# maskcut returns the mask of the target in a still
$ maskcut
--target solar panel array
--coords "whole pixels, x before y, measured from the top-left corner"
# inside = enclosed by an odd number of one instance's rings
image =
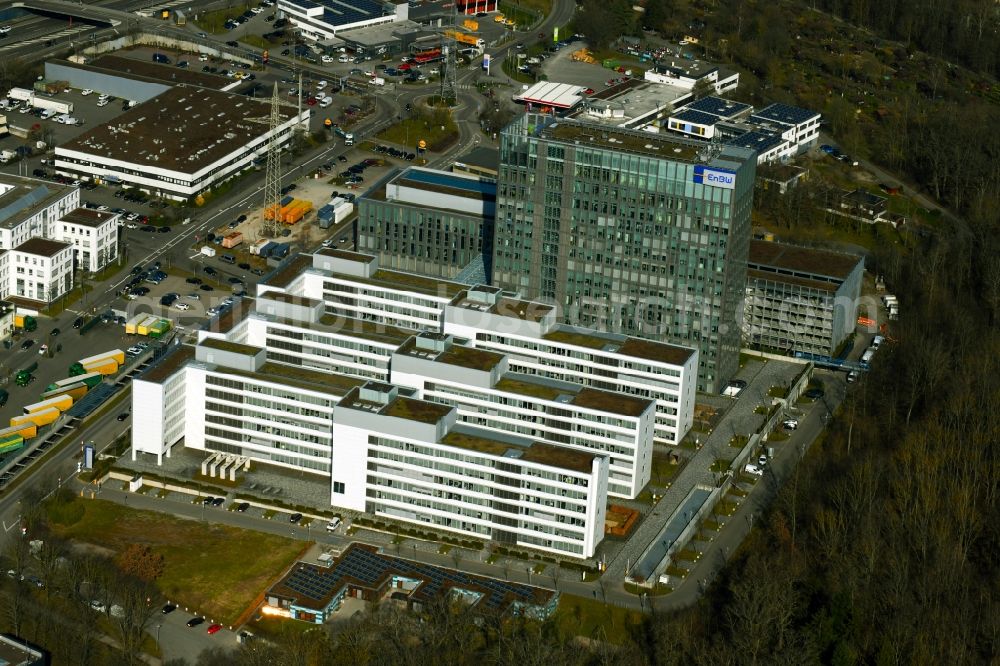
[[[733,101],[717,97],[707,96],[683,107],[688,110],[692,110],[727,118],[749,108],[748,104]]]
[[[725,144],[753,149],[759,152],[763,152],[783,142],[783,139],[778,135],[768,132],[756,131],[752,131],[728,140]]]
[[[352,0],[348,1],[328,0],[323,3],[324,8],[323,21],[333,25],[346,25],[377,18],[384,15],[382,4],[369,0]]]
[[[483,605],[492,610],[501,609],[507,602],[518,601],[528,604],[537,603],[536,596],[539,588],[461,572],[385,555],[355,546],[348,549],[332,568],[326,569],[301,563],[283,582],[286,587],[313,600],[320,601],[326,600],[350,578],[356,580],[359,584],[373,588],[393,574],[397,574],[424,581],[415,591],[414,596],[428,600],[455,588],[483,592]]]
[[[785,124],[798,124],[803,123],[819,115],[817,112],[810,110],[779,103],[775,103],[753,114],[752,118],[758,118],[764,120],[769,120]]]
[[[717,116],[692,109],[686,109],[672,116],[674,119],[689,123],[694,123],[702,125],[715,126],[713,125],[721,119]]]

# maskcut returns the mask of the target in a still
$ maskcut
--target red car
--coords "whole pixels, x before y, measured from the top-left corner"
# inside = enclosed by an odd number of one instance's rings
[[[317,101],[315,97],[310,97],[306,100],[306,104],[309,106],[313,106],[317,104]]]
[[[411,65],[407,63],[404,62],[399,65],[396,69],[402,71],[408,71],[411,69]]]
[[[218,633],[222,628],[222,624],[211,624],[207,630],[207,634],[212,635]]]
[[[584,93],[588,95],[593,95],[595,92],[596,91],[592,88],[588,88],[584,90]]]

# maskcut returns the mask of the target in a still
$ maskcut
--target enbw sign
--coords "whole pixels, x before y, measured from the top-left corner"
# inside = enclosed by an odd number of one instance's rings
[[[735,172],[719,169],[711,169],[701,165],[696,165],[694,171],[693,182],[696,183],[731,189],[735,189]]]

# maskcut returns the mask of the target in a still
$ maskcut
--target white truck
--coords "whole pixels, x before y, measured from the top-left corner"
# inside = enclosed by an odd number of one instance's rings
[[[206,245],[201,248],[201,254],[208,257],[212,257],[216,256],[216,250],[211,247]]]
[[[74,107],[73,103],[52,98],[36,95],[32,103],[34,107],[54,111],[63,114],[72,114]]]
[[[373,77],[370,82],[372,85],[379,86],[384,86],[385,84],[385,79],[380,77]]]
[[[0,162],[5,164],[10,161],[16,158],[18,154],[13,151],[7,150],[2,150],[0,153]]]
[[[353,146],[354,141],[354,137],[353,133],[347,132],[338,126],[335,130],[335,133],[343,139],[345,146]]]
[[[35,92],[33,90],[22,88],[13,88],[8,91],[7,96],[11,99],[22,101],[27,101],[29,102],[33,100],[35,96]]]

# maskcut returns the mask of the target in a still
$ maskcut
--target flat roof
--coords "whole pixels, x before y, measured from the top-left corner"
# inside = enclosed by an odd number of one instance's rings
[[[514,98],[518,101],[564,109],[572,108],[581,102],[583,98],[581,94],[587,87],[578,85],[545,81],[540,81],[522,92]]]
[[[322,14],[310,18],[334,26],[345,26],[389,15],[380,3],[370,0],[283,0],[283,3],[299,8],[304,12],[311,9],[322,8]]]
[[[759,153],[763,153],[785,142],[785,140],[780,135],[763,130],[758,129],[729,139],[724,142],[728,145],[737,146],[753,150]]]
[[[520,459],[524,461],[586,473],[591,471],[595,454],[565,447],[558,446],[542,442],[535,442],[525,450]]]
[[[576,449],[559,446],[522,437],[511,434],[492,431],[464,424],[456,424],[439,442],[443,444],[494,456],[509,458],[514,462],[520,460],[585,473],[590,472],[596,454]]]
[[[39,209],[49,206],[64,197],[76,188],[62,185],[47,181],[4,173],[0,175],[0,226],[11,229],[23,222],[26,218],[35,214]]]
[[[838,288],[840,283],[806,278],[771,271],[752,268],[748,268],[747,273],[748,279],[755,280],[766,280],[766,281],[799,286],[834,293]]]
[[[250,141],[266,134],[268,130],[267,119],[270,115],[270,102],[199,87],[179,86],[170,89],[64,144],[59,149],[90,154],[137,165],[188,173],[196,172],[244,146]],[[284,122],[294,117],[296,112],[293,107],[284,105],[279,108],[280,121]]]
[[[493,181],[485,180],[478,177],[416,167],[409,167],[387,182],[393,184],[402,185],[439,193],[485,201],[492,201],[496,199],[497,184]]]
[[[537,301],[527,301],[514,298],[504,297],[497,298],[495,304],[475,299],[469,296],[470,289],[466,287],[452,299],[449,305],[456,307],[513,318],[525,321],[538,322],[545,319],[555,308]]]
[[[704,125],[712,126],[719,121],[719,117],[715,115],[691,109],[682,109],[681,111],[671,116],[672,119]]]
[[[353,542],[329,567],[303,563],[296,563],[285,576],[269,589],[269,593],[282,598],[292,599],[297,606],[325,610],[345,586],[359,587],[370,591],[373,596],[379,596],[398,577],[419,582],[408,596],[417,603],[425,604],[449,594],[455,589],[481,594],[474,605],[490,612],[503,613],[513,604],[524,604],[542,607],[548,604],[556,593],[545,589],[399,558],[380,551],[377,547]]]
[[[300,367],[281,364],[269,361],[262,365],[257,372],[250,372],[222,366],[213,366],[214,372],[235,375],[258,381],[273,383],[316,392],[329,394],[336,397],[343,397],[353,389],[366,383],[366,380],[333,373],[327,373]]]
[[[417,348],[418,336],[413,335],[398,348],[396,353],[422,358],[433,361],[480,371],[489,371],[502,362],[504,355],[496,352],[456,344],[452,344],[446,349],[439,352],[432,349]]]
[[[683,365],[695,353],[694,349],[666,343],[607,333],[590,329],[580,329],[564,325],[558,325],[542,337],[547,340],[649,360],[658,361],[675,365]]]
[[[626,416],[640,416],[654,401],[634,396],[595,389],[565,382],[559,382],[549,379],[516,373],[507,373],[492,386],[494,390],[550,401],[557,401],[583,408]]]
[[[193,85],[216,90],[220,90],[235,81],[226,77],[177,66],[157,63],[150,60],[143,60],[111,54],[107,54],[90,61],[84,65],[66,61],[59,64],[85,69],[103,70],[118,76],[135,75],[130,77],[161,82],[172,86],[182,84]],[[189,61],[192,67],[198,61],[196,55],[191,55]]]
[[[863,259],[858,256],[823,249],[811,248],[751,239],[748,256],[748,265],[753,269],[772,268],[791,272],[799,277],[806,278],[818,276],[845,280]]]
[[[426,424],[436,424],[451,412],[453,408],[439,403],[402,396],[397,394],[387,403],[369,401],[362,399],[360,391],[356,391],[347,397],[337,406],[364,411],[372,411],[376,408],[379,415],[398,418]],[[361,381],[365,385],[368,381]]]
[[[224,339],[211,337],[203,339],[199,344],[199,346],[237,354],[247,356],[255,356],[261,352],[264,348],[229,341]]]
[[[396,33],[404,33],[416,31],[421,29],[420,24],[409,20],[360,27],[338,32],[338,36],[343,40],[365,46],[379,46],[394,41],[401,41]]]
[[[467,285],[455,282],[398,271],[379,269],[369,278],[333,272],[330,277],[376,286],[386,287],[401,291],[408,291],[430,296],[438,296],[444,298],[452,298],[457,294],[467,288]]]
[[[705,149],[705,144],[684,140],[679,137],[614,127],[572,119],[561,119],[538,130],[540,136],[548,139],[580,144],[617,152],[628,152],[688,163],[704,163],[700,156]]]
[[[296,279],[308,268],[312,266],[312,256],[304,254],[295,254],[292,259],[286,261],[278,270],[274,272],[265,279],[258,282],[258,284],[269,285],[281,289],[288,287]]]
[[[697,79],[707,75],[718,69],[717,65],[703,61],[683,58],[678,56],[669,61],[664,59],[654,63],[653,70],[661,74],[671,73],[677,76],[683,76]]]
[[[820,116],[819,112],[779,103],[774,103],[752,114],[751,119],[759,119],[776,122],[786,125],[797,125],[808,121]]]
[[[684,109],[706,113],[726,119],[734,117],[748,110],[752,109],[751,105],[713,96],[707,96],[685,105]]]
[[[73,247],[71,243],[35,237],[27,240],[14,249],[16,251],[46,257],[52,257],[64,250]]]
[[[173,351],[162,357],[157,364],[138,377],[140,380],[158,384],[161,384],[172,376],[190,361],[194,360],[196,355],[196,351],[194,346],[185,344],[175,346]]]
[[[59,220],[60,221],[78,225],[96,228],[101,226],[107,223],[118,214],[85,208],[78,208],[63,215]]]

